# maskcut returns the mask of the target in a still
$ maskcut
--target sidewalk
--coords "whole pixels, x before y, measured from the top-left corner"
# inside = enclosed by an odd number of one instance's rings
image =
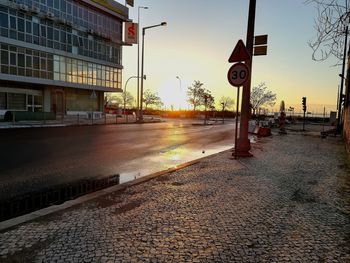
[[[85,117],[72,115],[66,116],[62,119],[52,120],[42,120],[32,121],[28,120],[12,122],[8,122],[0,121],[0,129],[25,128],[32,128],[55,127],[73,126],[88,125],[106,125],[131,124],[136,123],[136,118],[132,115],[126,117],[121,115],[116,116],[115,114],[104,114],[101,118],[93,119],[89,119]],[[161,118],[158,116],[144,115],[143,123],[149,123],[160,122]]]
[[[204,159],[197,163],[180,170],[160,176],[147,182],[129,187],[123,191],[111,193],[73,207],[0,232],[0,262],[220,262],[350,262],[350,163],[343,144],[338,137],[322,139],[315,133],[290,132],[283,136],[275,134],[268,138],[264,138],[252,146],[254,157],[231,161],[231,151],[223,152]]]

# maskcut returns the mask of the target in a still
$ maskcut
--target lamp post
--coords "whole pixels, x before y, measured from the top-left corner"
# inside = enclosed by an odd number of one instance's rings
[[[127,92],[126,94],[127,90],[127,85],[130,79],[137,78],[139,77],[137,76],[132,76],[128,78],[125,84],[124,91],[124,99],[123,97],[124,101],[124,107],[123,107],[124,115],[125,121],[126,119],[126,98]]]
[[[168,24],[165,22],[161,22],[161,23],[156,25],[145,27],[142,30],[142,46],[141,71],[141,76],[144,76],[144,41],[145,31],[148,29],[157,27],[161,26],[165,26]],[[142,122],[143,120],[143,83],[144,77],[142,77],[141,80],[141,88],[140,97],[141,95],[140,102],[140,112],[139,121]]]
[[[139,108],[140,100],[140,87],[139,89],[140,80],[139,82],[140,76],[140,61],[139,52],[140,54],[139,45],[139,40],[140,16],[140,9],[148,9],[148,7],[144,6],[139,6],[138,9],[138,24],[137,41],[137,52],[138,50],[137,57],[137,93],[137,107],[136,105],[137,111],[137,119],[139,116]]]
[[[182,91],[182,86],[181,83],[182,85],[180,77],[178,76],[175,77],[179,80],[180,86],[180,94]],[[179,103],[179,110],[181,110],[181,106]]]

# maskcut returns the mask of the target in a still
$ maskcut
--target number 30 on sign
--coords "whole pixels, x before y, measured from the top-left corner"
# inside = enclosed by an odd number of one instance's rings
[[[237,87],[241,86],[248,80],[250,72],[249,73],[249,69],[247,65],[243,63],[237,63],[230,67],[227,75],[229,83],[233,86]]]

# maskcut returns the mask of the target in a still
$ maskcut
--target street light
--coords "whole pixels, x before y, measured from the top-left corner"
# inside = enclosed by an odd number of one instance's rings
[[[142,30],[142,50],[141,67],[141,76],[144,76],[144,41],[145,31],[148,29],[157,27],[161,26],[165,26],[168,24],[165,22],[161,22],[161,23],[156,25],[145,27]],[[143,120],[143,82],[144,78],[141,78],[141,92],[140,109],[140,116],[139,121],[142,122]]]
[[[132,76],[128,78],[125,84],[124,91],[124,116],[126,120],[126,112],[125,114],[126,106],[126,97],[127,85],[130,79],[136,78],[139,79],[139,77],[137,76]],[[146,79],[146,76],[143,76],[144,79]]]
[[[179,80],[180,86],[180,93],[182,93],[182,89],[181,80],[179,76],[177,76],[175,77]],[[181,107],[180,109],[181,105],[179,103],[179,110],[181,110]]]
[[[138,24],[137,41],[137,51],[138,49],[137,58],[137,93],[137,117],[138,119],[139,115],[140,93],[139,85],[140,83],[139,78],[140,80],[140,63],[139,52],[140,54],[139,45],[139,40],[140,16],[140,9],[148,9],[148,7],[144,6],[139,6],[138,9]]]
[[[139,77],[137,76],[132,76],[128,78],[125,84],[124,91],[124,99],[123,97],[124,101],[124,107],[123,107],[125,122],[126,120],[126,95],[127,89],[126,91],[127,85],[130,79],[137,78]]]

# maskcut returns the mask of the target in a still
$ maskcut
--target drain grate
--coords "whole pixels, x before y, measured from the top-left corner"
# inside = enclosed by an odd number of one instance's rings
[[[64,184],[49,188],[39,191],[30,193],[16,197],[0,201],[0,222],[19,216],[53,205],[61,204],[66,201],[71,200],[84,195],[90,193],[115,185],[120,184],[120,175],[116,174],[100,179],[96,179],[82,180],[67,184]]]

